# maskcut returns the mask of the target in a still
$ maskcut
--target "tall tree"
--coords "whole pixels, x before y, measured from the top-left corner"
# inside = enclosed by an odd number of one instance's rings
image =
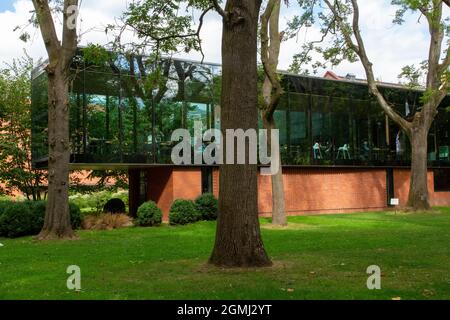
[[[130,6],[124,17],[125,24],[135,31],[142,42],[134,47],[138,49],[149,47],[157,52],[175,50],[181,46],[187,51],[193,49],[201,51],[200,33],[204,16],[213,9],[223,17],[222,52],[221,128],[225,134],[227,129],[258,129],[257,56],[257,34],[261,0],[228,0],[223,10],[218,0],[197,0],[191,1],[173,0],[169,1],[155,0],[140,0]],[[258,216],[257,165],[220,165],[220,179],[219,214],[215,244],[210,260],[213,265],[232,267],[267,266],[271,264],[263,246],[260,231]],[[197,23],[198,29],[192,29],[192,14],[182,15],[182,7],[191,7],[202,12]]]
[[[70,222],[68,193],[69,183],[70,146],[69,141],[69,96],[70,66],[77,47],[77,28],[78,0],[64,0],[55,4],[63,16],[62,41],[58,39],[51,7],[48,0],[33,0],[37,20],[48,55],[48,64],[45,69],[48,76],[48,133],[49,149],[48,172],[48,201],[43,229],[37,237],[38,240],[69,239],[76,237]]]
[[[46,178],[46,171],[34,169],[32,165],[31,152],[31,110],[30,106],[31,88],[31,72],[33,64],[32,59],[27,57],[17,60],[10,66],[0,71],[0,180],[5,186],[4,190],[0,191],[9,194],[19,191],[23,193],[29,200],[41,200],[42,187]]]
[[[427,23],[430,36],[429,53],[427,59],[427,70],[426,89],[421,102],[421,106],[411,119],[404,119],[388,101],[380,90],[373,71],[373,65],[366,50],[364,39],[360,27],[360,12],[357,0],[322,0],[330,11],[330,16],[321,12],[321,17],[326,26],[323,30],[337,30],[341,41],[335,41],[336,44],[343,43],[343,48],[336,47],[326,53],[334,53],[341,52],[350,57],[355,54],[363,65],[366,75],[370,92],[374,95],[383,110],[406,134],[410,140],[412,152],[410,189],[407,206],[415,210],[426,210],[430,208],[427,180],[427,154],[428,134],[437,112],[438,107],[449,91],[450,46],[443,53],[443,42],[449,31],[448,19],[443,16],[443,8],[444,4],[442,0],[392,0],[392,4],[401,6],[396,16],[395,22],[402,23],[404,14],[408,11],[417,12],[424,17]],[[301,1],[316,4],[321,1],[309,0]]]
[[[273,129],[278,129],[274,118],[274,114],[283,93],[283,89],[277,72],[280,50],[283,34],[279,30],[279,23],[281,0],[269,0],[265,10],[261,17],[261,59],[265,73],[265,77],[263,85],[263,104],[261,108],[261,116],[264,128],[268,131],[269,150],[271,150],[271,133]],[[285,205],[285,196],[280,152],[271,156],[279,166],[277,173],[271,176],[272,190],[272,224],[282,226],[287,225]]]
[[[216,1],[213,1],[216,9],[222,17],[223,21],[222,50],[222,82],[221,105],[221,126],[224,133],[228,129],[257,129],[257,109],[257,37],[259,14],[262,0],[228,0],[223,10]],[[258,206],[257,165],[238,165],[222,164],[220,168],[219,215],[217,223],[216,241],[210,260],[213,265],[233,267],[267,266],[271,264],[264,248],[260,233],[260,227],[258,217]]]

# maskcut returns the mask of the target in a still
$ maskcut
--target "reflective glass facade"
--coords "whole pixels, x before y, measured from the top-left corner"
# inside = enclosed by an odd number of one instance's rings
[[[171,134],[175,129],[188,128],[193,136],[193,121],[202,121],[204,129],[220,128],[220,99],[221,71],[220,66],[166,58],[156,65],[141,57],[118,56],[114,61],[99,67],[75,61],[73,67],[73,83],[70,98],[71,163],[78,164],[108,165],[113,164],[171,164],[170,154],[175,142],[171,142]],[[374,98],[369,95],[367,86],[363,83],[281,74],[285,93],[275,115],[280,132],[280,140],[283,164],[324,166],[335,165],[362,166],[409,166],[410,148],[408,140],[398,127],[384,115]],[[32,115],[33,119],[33,160],[36,166],[46,166],[47,150],[47,86],[46,75],[41,71],[34,71],[33,78]],[[448,96],[439,108],[439,113],[429,135],[429,153],[430,167],[450,167],[449,147],[450,143],[450,99]],[[382,89],[384,95],[400,114],[409,117],[418,109],[421,93],[393,86]]]

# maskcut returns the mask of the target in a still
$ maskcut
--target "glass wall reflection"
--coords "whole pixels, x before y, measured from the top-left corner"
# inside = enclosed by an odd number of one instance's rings
[[[188,129],[194,136],[194,123],[201,123],[203,130],[214,128],[220,129],[220,104],[221,70],[220,66],[173,59],[166,59],[156,62],[145,57],[118,55],[101,65],[89,65],[80,56],[73,62],[73,81],[70,97],[70,125],[71,159],[72,163],[107,164],[123,163],[136,164],[171,164],[171,151],[176,142],[170,141],[173,131],[180,128]],[[408,166],[410,162],[410,148],[408,138],[392,121],[388,120],[364,83],[328,80],[321,78],[280,74],[285,92],[274,115],[280,134],[280,142],[283,165],[311,165],[330,166],[334,165],[363,166]],[[47,83],[45,73],[33,75],[32,111],[33,121],[33,159],[37,165],[45,163],[47,155]],[[440,106],[438,116],[430,131],[428,147],[430,166],[450,166],[450,124],[449,96]],[[406,118],[412,117],[419,109],[421,93],[393,85],[381,88],[384,95],[397,112]],[[201,153],[205,147],[200,143],[193,148],[193,152]]]

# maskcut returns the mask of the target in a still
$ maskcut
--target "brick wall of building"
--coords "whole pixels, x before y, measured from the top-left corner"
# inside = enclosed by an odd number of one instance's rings
[[[386,170],[382,168],[377,169],[353,168],[349,169],[339,168],[284,168],[284,177],[286,209],[289,215],[367,211],[384,210],[387,206]],[[149,199],[156,201],[167,219],[171,203],[176,199],[194,199],[201,194],[201,170],[197,168],[168,168],[163,169],[159,168],[149,171]],[[271,203],[271,181],[270,176],[259,176],[258,183],[259,191],[259,210],[262,215],[270,215],[272,210]],[[409,188],[409,170],[396,170],[394,172],[394,188],[395,196],[400,199],[400,205],[405,206]],[[430,198],[432,205],[450,205],[450,192],[434,192],[433,172],[429,171],[428,180],[430,188]],[[213,169],[213,192],[217,197],[219,193],[219,169]]]
[[[386,171],[381,169],[374,170],[344,169],[284,168],[285,201],[287,213],[292,215],[304,213],[325,213],[346,212],[366,210],[377,210],[386,207],[387,200],[386,189]],[[269,176],[260,176],[259,181],[259,204],[260,212],[266,214],[271,213],[272,209],[271,204],[271,180]]]
[[[410,182],[410,169],[394,169],[394,190],[396,198],[399,198],[400,202],[400,206],[405,206],[407,202]],[[435,191],[434,186],[434,174],[432,170],[428,170],[428,183],[430,203],[433,206],[450,206],[450,192],[439,192]]]
[[[197,196],[201,194],[201,173],[200,169],[192,168],[181,168],[160,167],[156,168],[152,168],[147,170],[147,199],[155,201],[164,214],[163,219],[167,221],[171,205],[175,199],[183,199],[194,200]]]
[[[387,203],[386,180],[386,171],[382,169],[346,169],[328,168],[324,169],[306,168],[284,168],[284,178],[286,209],[291,216],[303,213],[329,213],[374,210],[384,209]],[[259,209],[261,214],[270,214],[272,210],[271,201],[271,181],[270,176],[259,176]],[[219,192],[219,170],[215,169],[213,175],[213,192],[217,197]]]
[[[155,201],[164,214],[163,219],[168,221],[168,214],[172,203],[174,199],[173,194],[174,187],[173,178],[173,169],[169,167],[163,167],[159,168],[152,168],[147,171],[146,180],[147,178],[147,199]]]

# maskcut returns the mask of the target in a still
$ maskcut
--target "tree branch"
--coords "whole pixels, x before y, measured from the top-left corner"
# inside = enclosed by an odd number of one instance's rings
[[[219,4],[217,0],[210,0],[215,10],[221,15],[224,20],[224,21],[228,21],[229,18],[227,13],[225,12]]]
[[[278,60],[282,35],[279,32],[279,27],[278,23],[281,0],[269,0],[269,1],[265,10],[261,17],[261,58],[266,77],[264,84],[263,93],[265,104],[264,115],[267,119],[271,120],[283,93],[283,89],[278,78],[277,71]]]
[[[358,45],[354,44],[350,33],[346,32],[344,22],[336,8],[328,0],[324,0],[335,16],[337,23],[343,34],[347,44],[360,58],[366,73],[369,89],[372,94],[376,97],[380,105],[386,114],[404,130],[409,135],[411,128],[411,123],[398,114],[386,100],[379,90],[372,67],[373,65],[368,58],[363,39],[359,27],[359,8],[357,0],[351,0],[353,11],[352,30]]]
[[[51,72],[54,67],[58,62],[59,59],[61,46],[56,31],[48,0],[33,0],[33,3],[36,13],[44,43],[49,57],[50,67],[49,71]]]
[[[62,51],[63,65],[65,67],[69,67],[77,48],[78,39],[77,38],[77,29],[78,7],[78,0],[64,0],[63,25]],[[74,8],[77,11],[69,11]]]

